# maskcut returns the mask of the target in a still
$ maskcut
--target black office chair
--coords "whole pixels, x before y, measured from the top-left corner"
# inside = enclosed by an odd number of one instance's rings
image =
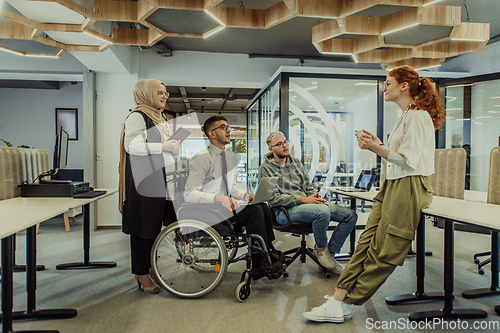
[[[307,246],[305,237],[313,232],[311,223],[299,222],[292,222],[288,213],[285,207],[279,207],[284,213],[288,221],[284,226],[277,223],[276,218],[273,218],[273,229],[282,232],[286,232],[290,233],[294,236],[301,237],[301,241],[300,246],[283,252],[287,257],[285,264],[285,271],[283,275],[284,277],[288,276],[287,268],[300,256],[300,261],[305,264],[307,256],[315,262],[323,272],[324,276],[329,279],[333,274],[321,264],[313,253],[313,249]],[[333,230],[336,226],[330,226],[327,230]],[[287,256],[293,254],[291,258]]]
[[[474,263],[477,264],[478,272],[480,275],[484,275],[485,271],[484,272],[483,266],[487,265],[487,264],[491,263],[491,252],[481,252],[483,253],[478,253],[474,254]],[[482,261],[478,258],[483,256],[490,256],[490,257]]]

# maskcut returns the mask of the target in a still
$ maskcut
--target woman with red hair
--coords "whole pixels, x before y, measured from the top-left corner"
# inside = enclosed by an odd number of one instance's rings
[[[408,253],[420,219],[421,210],[429,206],[432,201],[432,190],[428,177],[434,173],[435,136],[434,131],[440,128],[445,118],[445,111],[441,104],[438,92],[431,80],[427,78],[420,78],[418,73],[410,66],[401,66],[390,71],[387,76],[384,89],[384,101],[396,103],[402,109],[402,116],[398,118],[386,145],[372,133],[365,131],[358,138],[358,147],[369,150],[382,157],[382,174],[385,178],[382,188],[373,200],[373,208],[370,214],[364,231],[361,235],[354,253],[340,276],[333,296],[326,295],[327,301],[322,305],[304,313],[304,317],[312,321],[341,323],[352,318],[350,304],[361,305],[367,301],[385,281],[397,266],[402,265]]]

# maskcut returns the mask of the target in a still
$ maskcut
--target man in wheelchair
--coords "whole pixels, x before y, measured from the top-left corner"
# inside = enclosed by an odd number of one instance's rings
[[[236,177],[237,156],[232,152],[224,149],[226,144],[230,143],[230,136],[231,128],[228,124],[226,118],[222,116],[213,116],[206,120],[203,127],[203,131],[210,141],[210,146],[195,154],[190,162],[188,178],[185,185],[184,198],[187,203],[214,204],[220,204],[223,219],[229,220],[235,229],[245,228],[247,235],[253,234],[261,237],[265,245],[264,251],[252,251],[252,267],[250,274],[254,280],[266,276],[270,276],[281,268],[285,259],[284,254],[274,248],[272,242],[275,238],[272,226],[273,215],[266,203],[250,204],[254,196],[235,187]],[[266,252],[269,254],[270,262],[263,257]],[[215,230],[221,225],[214,225]],[[216,224],[222,221],[209,222]]]

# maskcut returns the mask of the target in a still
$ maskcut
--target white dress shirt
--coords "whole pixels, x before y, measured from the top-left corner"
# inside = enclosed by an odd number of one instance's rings
[[[222,180],[221,149],[211,144],[209,146],[195,154],[191,160],[189,166],[189,173],[185,187],[184,197],[187,202],[198,203],[214,203],[215,194],[225,194],[225,191]],[[236,180],[237,155],[230,151],[226,151],[227,171],[227,181],[230,196],[236,199],[243,200],[246,192],[239,189],[235,186]]]
[[[139,156],[145,156],[149,154],[153,155],[156,154],[162,154],[164,160],[166,172],[171,172],[175,170],[175,160],[172,154],[167,152],[162,151],[162,143],[146,143],[147,133],[146,124],[142,115],[137,112],[133,112],[125,121],[125,126],[124,149],[129,154]],[[167,176],[166,181],[168,185],[172,184],[172,186],[167,186],[167,194],[166,198],[169,200],[173,200],[174,196],[173,176]]]
[[[428,176],[434,174],[435,136],[434,125],[428,112],[423,110],[417,110],[409,109],[403,116],[398,119],[392,132],[388,140],[388,148],[390,152],[387,158],[387,162],[386,179],[397,179],[413,175],[417,175]]]

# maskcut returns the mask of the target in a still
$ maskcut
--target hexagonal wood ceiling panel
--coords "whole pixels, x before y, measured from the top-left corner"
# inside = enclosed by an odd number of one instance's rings
[[[319,20],[311,30],[312,43],[319,54],[348,57],[357,62],[372,63],[383,63],[387,69],[404,63],[419,68],[440,65],[446,58],[481,50],[489,40],[489,23],[461,22],[462,7],[439,5],[439,0],[259,0],[252,1],[222,0],[141,0],[135,1],[81,0],[82,5],[69,0],[5,0],[7,4],[1,13],[0,28],[0,49],[22,55],[57,57],[68,51],[81,51],[98,52],[106,50],[112,44],[151,46],[165,38],[207,38],[224,29],[269,29],[297,17],[312,18]],[[1,42],[7,40],[22,40],[49,46],[37,52],[25,47],[16,48],[15,43]]]

